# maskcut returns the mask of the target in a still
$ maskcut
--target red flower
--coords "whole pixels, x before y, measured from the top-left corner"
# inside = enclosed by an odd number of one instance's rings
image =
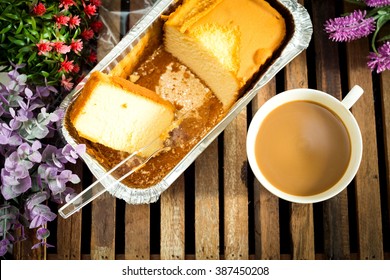
[[[72,70],[73,73],[78,73],[80,70],[80,66],[78,64],[74,64],[74,66]]]
[[[101,6],[101,0],[90,0],[90,3],[93,5],[97,6],[97,7]]]
[[[59,72],[63,71],[67,73],[72,71],[74,67],[73,62],[74,61],[68,61],[67,58],[68,60],[67,55],[65,59],[61,64],[61,69],[60,67]]]
[[[103,28],[103,24],[102,22],[97,20],[97,21],[92,22],[90,25],[92,29],[95,33],[99,33],[102,28]]]
[[[70,78],[66,79],[66,77],[63,73],[62,76],[61,85],[66,89],[64,90],[70,91],[73,87],[74,83],[71,82],[72,78]]]
[[[64,42],[56,41],[58,42],[53,42],[52,45],[55,51],[62,54],[66,54],[66,53],[70,52],[71,48],[71,47],[64,44]]]
[[[78,15],[74,16],[71,16],[69,19],[69,23],[68,21],[70,29],[76,28],[76,27],[80,25],[80,21],[81,21]]]
[[[50,42],[42,41],[41,39],[40,43],[36,44],[36,45],[38,48],[38,55],[46,55],[47,53],[48,52],[52,50],[52,47]]]
[[[77,84],[81,82],[85,77],[85,75],[83,75],[79,76],[76,80],[76,82]]]
[[[59,28],[63,25],[67,26],[70,19],[68,16],[60,15],[59,16],[55,15],[54,17],[56,22],[57,27]]]
[[[76,42],[73,38],[72,41],[70,45],[70,47],[75,53],[79,53],[83,48],[83,42],[79,38]]]
[[[82,38],[87,41],[93,38],[94,34],[93,30],[89,28],[89,29],[84,30],[81,34]]]
[[[33,13],[37,16],[41,16],[45,14],[46,10],[46,8],[44,4],[40,3],[36,5],[33,9]]]
[[[97,60],[97,56],[96,52],[91,51],[90,55],[88,56],[87,61],[91,62],[92,63],[96,62]]]
[[[69,9],[69,5],[70,6],[76,5],[75,4],[73,0],[59,0],[60,2],[60,6],[59,4],[60,9],[62,7],[64,7],[65,10],[68,10]]]
[[[92,16],[96,14],[96,6],[91,4],[87,5],[88,6],[84,5],[84,11],[86,15],[90,18]]]

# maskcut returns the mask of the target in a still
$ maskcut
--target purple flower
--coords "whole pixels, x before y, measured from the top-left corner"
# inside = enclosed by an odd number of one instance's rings
[[[372,7],[382,7],[388,5],[390,5],[390,0],[365,0],[366,5]]]
[[[58,149],[54,146],[48,145],[46,147],[42,153],[43,162],[53,167],[62,168],[64,167],[64,164],[69,162],[74,164],[75,162],[76,164],[76,159],[85,152],[86,148],[87,147],[83,144],[77,145],[74,149],[70,144],[66,144],[62,149]]]
[[[56,214],[53,213],[48,206],[40,204],[35,206],[34,206],[30,213],[31,222],[29,227],[32,228],[36,228],[45,224],[48,222],[52,221],[56,218]]]
[[[38,229],[36,235],[37,239],[41,241],[40,242],[34,245],[31,249],[35,249],[39,247],[39,246],[54,247],[54,246],[47,243],[46,244],[46,240],[50,235],[49,229],[42,227]]]
[[[45,205],[41,204],[43,202],[47,200],[49,196],[46,192],[41,192],[33,195],[28,199],[25,205],[25,211],[27,218],[31,221],[29,227],[32,228],[36,228],[41,226],[45,224],[49,221],[53,221],[56,217],[56,214],[52,213],[49,207]]]
[[[21,145],[22,141],[22,140],[19,134],[16,133],[12,127],[4,123],[0,123],[0,145],[4,145],[17,146]],[[11,125],[15,123],[13,122],[12,122]]]
[[[367,12],[358,10],[351,13],[350,15],[327,20],[324,26],[326,31],[329,35],[330,39],[337,42],[347,42],[361,38],[367,36],[375,30],[375,21],[373,17],[365,18]]]
[[[84,154],[86,150],[86,146],[83,144],[78,145],[74,148],[69,144],[68,144],[63,147],[62,152],[61,150],[62,155],[67,162],[70,162],[74,164],[76,163],[76,159],[78,159],[80,154],[81,155]]]
[[[42,158],[41,154],[40,154],[39,150],[42,146],[42,144],[38,141],[34,141],[32,145],[31,146],[27,143],[24,143],[19,146],[17,150],[18,157],[21,159],[27,159],[32,162],[39,163],[41,162]]]
[[[53,193],[51,199],[58,204],[60,204],[64,203],[64,198],[66,203],[67,202],[68,202],[77,195],[74,189],[69,187],[66,187],[64,191],[61,193],[56,194],[55,196]]]
[[[10,246],[11,242],[7,239],[2,239],[0,242],[0,256],[4,256],[8,251],[8,249]]]
[[[31,178],[29,175],[29,170],[34,166],[31,162],[27,160],[20,160],[17,150],[9,156],[5,159],[4,167],[1,171],[1,179],[2,185],[0,186],[2,195],[8,200],[17,197],[32,187]]]
[[[74,184],[79,183],[80,181],[79,177],[75,174],[74,174],[69,170],[59,170],[58,168],[49,166],[43,166],[41,165],[38,170],[38,172],[41,178],[47,185],[52,192],[54,196],[65,191],[66,189],[66,183],[70,182]]]
[[[369,68],[373,71],[376,69],[376,73],[380,73],[386,70],[390,70],[390,41],[388,41],[378,48],[378,53],[372,52],[369,53],[368,60],[369,60],[367,64]]]

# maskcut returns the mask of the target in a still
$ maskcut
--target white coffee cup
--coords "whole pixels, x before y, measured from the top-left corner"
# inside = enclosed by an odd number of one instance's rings
[[[275,195],[287,201],[299,203],[313,203],[326,200],[335,196],[345,189],[355,176],[359,168],[362,156],[362,138],[360,130],[356,120],[349,110],[352,106],[360,97],[363,93],[363,89],[358,86],[354,86],[344,99],[340,101],[332,96],[324,92],[312,89],[295,89],[286,91],[278,94],[270,99],[257,111],[250,124],[248,131],[246,145],[248,161],[251,168],[255,176],[263,186]],[[325,108],[329,108],[334,114],[336,114],[343,123],[349,135],[351,150],[350,159],[343,176],[332,186],[326,190],[318,194],[303,196],[286,193],[275,186],[270,182],[259,168],[255,155],[255,145],[258,133],[264,119],[275,109],[282,105],[294,101],[307,101],[316,103],[321,105]]]

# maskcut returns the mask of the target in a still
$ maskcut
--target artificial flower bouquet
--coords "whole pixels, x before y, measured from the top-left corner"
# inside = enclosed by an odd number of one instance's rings
[[[90,70],[97,59],[94,44],[94,40],[103,25],[98,19],[98,9],[101,4],[101,0],[0,0],[0,181],[0,257],[11,251],[15,242],[25,239],[25,228],[35,229],[38,242],[32,247],[49,246],[46,241],[50,233],[46,225],[57,217],[50,207],[49,201],[60,204],[73,197],[75,191],[68,185],[80,182],[79,177],[67,168],[68,164],[74,164],[81,153],[85,152],[85,146],[80,145],[74,149],[69,145],[65,145],[59,140],[58,133],[59,122],[65,112],[56,108],[64,93],[71,90],[83,76],[83,72]]]
[[[390,70],[390,34],[379,34],[385,25],[390,22],[390,0],[347,0],[347,1],[361,6],[363,9],[356,10],[349,14],[348,15],[328,20],[325,24],[325,30],[329,35],[330,39],[337,42],[347,42],[365,37],[371,36],[371,46],[372,52],[369,52],[367,66],[373,71],[380,73],[386,70]]]

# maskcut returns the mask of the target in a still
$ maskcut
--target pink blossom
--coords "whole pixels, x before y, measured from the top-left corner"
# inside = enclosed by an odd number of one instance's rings
[[[339,42],[347,42],[365,37],[372,33],[375,29],[375,21],[373,17],[366,18],[367,11],[357,10],[346,16],[330,19],[325,23],[325,31],[329,34],[329,38],[334,41]]]
[[[368,57],[368,61],[367,65],[373,72],[376,68],[376,73],[380,73],[386,70],[390,70],[390,41],[388,41],[379,47],[377,52],[370,52]]]
[[[63,25],[67,26],[70,19],[68,16],[60,15],[59,16],[55,15],[54,17],[56,22],[57,27],[59,28]]]
[[[69,8],[69,6],[71,6],[76,5],[73,0],[60,0],[60,4],[59,7],[62,8],[62,7],[66,10],[70,9]]]
[[[34,15],[39,16],[41,16],[45,14],[46,10],[46,8],[44,4],[40,3],[38,3],[33,9],[33,11]]]
[[[73,38],[72,41],[70,45],[71,51],[72,49],[75,53],[79,53],[83,48],[83,42],[79,39],[75,41]]]
[[[382,7],[388,5],[390,5],[390,0],[367,0],[363,1],[365,2],[367,6],[372,7]]]
[[[80,21],[81,21],[78,15],[74,16],[71,16],[68,23],[69,23],[70,30],[71,29],[75,28],[80,25]]]
[[[93,63],[97,61],[97,56],[96,52],[92,51],[91,52],[87,59],[89,62]]]
[[[67,73],[72,71],[74,67],[73,62],[74,61],[68,61],[68,60],[67,56],[63,62],[61,62],[61,69],[60,67],[59,72],[63,71]]]
[[[96,6],[91,4],[87,5],[84,5],[84,11],[86,15],[90,18],[92,16],[96,14]]]
[[[72,78],[71,77],[67,79],[65,75],[63,73],[62,76],[61,85],[66,89],[64,90],[70,91],[73,87],[74,83],[71,82]]]
[[[56,41],[58,42],[53,42],[52,45],[55,51],[61,54],[65,54],[69,52],[70,52],[71,48],[71,46],[68,46],[63,43],[65,42]]]
[[[52,47],[50,42],[44,41],[41,40],[40,43],[36,44],[36,45],[38,48],[38,55],[46,55],[47,53],[48,52],[52,50]]]
[[[94,34],[93,30],[89,28],[90,29],[85,29],[81,34],[82,38],[87,41],[93,38]]]
[[[101,21],[95,20],[97,21],[92,22],[90,25],[92,29],[95,33],[99,33],[100,31],[103,27],[103,23]]]
[[[101,0],[90,0],[90,2],[93,6],[94,5],[98,7],[102,5],[101,2]]]

